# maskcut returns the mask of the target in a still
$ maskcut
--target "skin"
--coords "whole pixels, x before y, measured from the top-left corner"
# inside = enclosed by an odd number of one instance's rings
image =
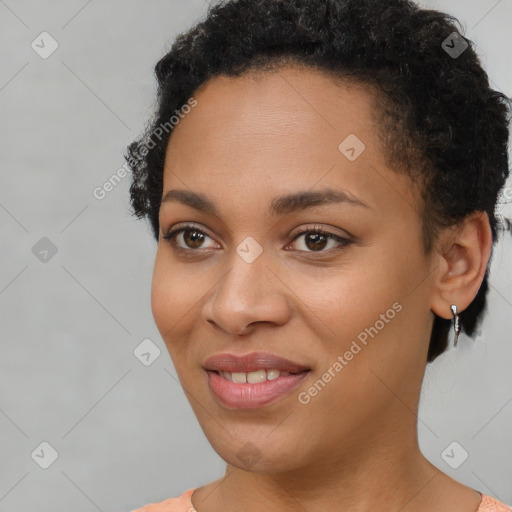
[[[320,72],[287,65],[271,73],[213,78],[193,94],[199,103],[172,132],[165,161],[164,190],[181,189],[202,193],[218,205],[219,216],[170,200],[160,207],[161,231],[154,268],[151,299],[152,312],[189,401],[208,440],[227,465],[225,477],[195,490],[191,500],[198,512],[258,511],[272,503],[273,512],[337,510],[366,511],[477,511],[482,495],[445,475],[421,454],[417,438],[418,405],[434,313],[451,320],[451,303],[463,311],[476,296],[490,256],[491,234],[487,215],[478,211],[457,228],[443,230],[433,253],[425,256],[421,241],[420,197],[409,178],[388,168],[376,129],[372,93],[360,87],[337,85]],[[202,363],[209,356],[223,352],[242,354],[258,350],[271,352],[306,365],[313,370],[298,389],[264,408],[237,410],[222,406],[210,391]],[[279,216],[271,216],[266,209],[275,196],[306,190],[321,190],[328,187],[347,190],[370,206],[366,208],[345,203],[319,205]],[[365,329],[374,325],[396,302],[403,306],[329,383],[307,405],[299,402],[297,394],[310,388]],[[175,225],[188,221],[207,235],[196,246],[190,232],[178,234],[175,241],[182,253],[161,237]],[[317,226],[353,242],[344,246],[329,237],[316,246],[306,234],[294,239],[296,232]],[[356,134],[367,148],[355,161],[349,161],[337,147],[350,134]],[[264,251],[249,264],[235,250],[248,237],[253,237]],[[260,457],[251,465],[237,456],[249,440]]]

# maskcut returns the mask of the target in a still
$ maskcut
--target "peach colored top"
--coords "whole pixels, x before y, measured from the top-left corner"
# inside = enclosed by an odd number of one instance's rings
[[[187,490],[178,497],[168,499],[158,503],[152,503],[131,512],[197,512],[193,506],[191,500],[191,496],[195,489],[195,487]],[[482,500],[479,507],[476,512],[512,512],[512,508],[504,503],[484,494],[480,493],[482,496]]]

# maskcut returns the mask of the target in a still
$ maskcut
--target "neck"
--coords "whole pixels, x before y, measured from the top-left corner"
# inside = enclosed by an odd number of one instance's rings
[[[441,480],[443,474],[429,462],[420,452],[417,440],[415,415],[408,410],[406,416],[388,427],[389,432],[375,432],[375,424],[371,437],[368,432],[361,432],[338,450],[316,455],[315,461],[309,461],[301,467],[279,472],[250,472],[228,464],[225,475],[204,497],[204,506],[201,507],[201,492],[194,496],[198,510],[233,512],[237,510],[257,511],[272,505],[272,510],[278,512],[295,512],[299,509],[310,511],[335,509],[356,512],[368,512],[386,508],[390,510],[431,510],[436,481]]]

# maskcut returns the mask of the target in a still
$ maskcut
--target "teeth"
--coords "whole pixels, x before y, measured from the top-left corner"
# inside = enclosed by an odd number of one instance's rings
[[[247,382],[247,374],[243,372],[237,373],[239,372],[235,372],[231,374],[232,381],[235,383],[243,383]]]
[[[258,383],[263,382],[268,379],[267,378],[266,372],[263,368],[262,370],[250,372],[247,373],[247,383],[255,384]]]
[[[274,380],[281,376],[290,375],[290,372],[282,371],[277,369],[273,369],[265,370],[264,369],[260,370],[246,373],[244,372],[232,372],[234,373],[219,371],[220,375],[229,380],[235,383],[249,383],[254,384],[263,382],[267,380]]]
[[[267,379],[269,380],[273,380],[279,377],[281,372],[278,370],[272,369],[267,371]]]

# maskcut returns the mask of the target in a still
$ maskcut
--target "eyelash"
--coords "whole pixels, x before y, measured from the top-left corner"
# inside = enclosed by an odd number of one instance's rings
[[[209,238],[213,238],[206,233],[195,226],[190,224],[185,224],[173,230],[170,230],[161,237],[171,245],[173,249],[182,253],[191,253],[186,256],[192,255],[195,252],[201,251],[201,248],[194,249],[192,248],[185,249],[177,245],[176,238],[180,233],[188,231],[194,231]],[[297,233],[294,237],[291,242],[293,242],[301,236],[307,234],[320,234],[339,243],[343,248],[349,245],[353,242],[346,238],[336,235],[325,230],[319,226],[314,226],[316,227],[306,229]],[[300,250],[297,252],[304,252],[310,254],[327,254],[335,248],[332,248],[325,251],[324,250],[314,251],[304,251]]]

